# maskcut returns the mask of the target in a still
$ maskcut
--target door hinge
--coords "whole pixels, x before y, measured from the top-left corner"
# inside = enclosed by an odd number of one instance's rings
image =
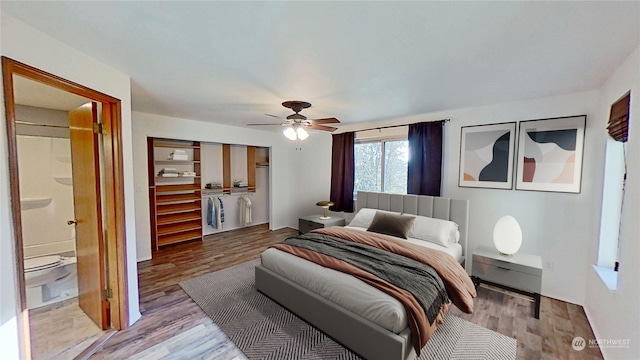
[[[109,299],[113,297],[113,293],[111,288],[107,288],[102,291],[102,299]]]
[[[104,130],[103,123],[93,123],[93,129],[95,134],[97,134],[106,135],[106,131]]]

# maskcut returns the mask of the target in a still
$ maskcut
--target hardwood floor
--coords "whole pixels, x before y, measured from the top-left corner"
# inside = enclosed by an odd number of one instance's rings
[[[90,359],[104,359],[145,358],[149,359],[170,358],[201,359],[244,359],[245,357],[234,349],[220,349],[216,340],[217,327],[178,285],[181,281],[222,269],[259,257],[260,253],[269,246],[296,234],[298,230],[288,229],[270,231],[267,225],[259,225],[244,229],[226,232],[206,237],[203,242],[189,242],[166,248],[154,254],[154,259],[138,263],[141,319],[130,327],[117,333]]]
[[[138,263],[141,312],[144,316],[132,326],[117,333],[90,359],[110,359],[133,358],[141,359],[178,358],[242,359],[246,358],[234,348],[220,348],[217,327],[180,287],[179,282],[256,258],[267,247],[298,233],[291,228],[270,232],[265,224],[243,229],[217,234],[204,241],[183,244],[160,250],[152,260]],[[602,359],[599,349],[588,347],[579,352],[572,349],[571,342],[576,335],[588,340],[595,338],[581,306],[542,297],[540,320],[533,318],[532,303],[520,295],[480,287],[475,302],[475,314],[464,314],[452,305],[452,313],[464,319],[517,339],[518,343],[517,359]]]
[[[574,350],[571,344],[574,337],[580,336],[586,340],[595,338],[582,307],[577,305],[546,297],[541,297],[540,319],[536,319],[533,315],[533,302],[527,297],[488,286],[482,285],[478,288],[478,297],[474,299],[474,314],[466,314],[452,305],[450,312],[459,317],[518,340],[517,359],[603,359],[600,349],[587,347],[581,351]]]

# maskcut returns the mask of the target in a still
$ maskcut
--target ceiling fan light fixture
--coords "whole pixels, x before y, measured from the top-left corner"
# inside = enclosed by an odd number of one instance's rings
[[[297,136],[300,140],[304,140],[309,137],[309,133],[302,127],[298,127],[296,131],[297,132]]]
[[[311,107],[310,103],[302,101],[285,101],[281,105],[294,111],[294,114],[289,115],[285,118],[281,118],[283,121],[280,125],[284,127],[283,133],[286,138],[292,141],[296,141],[298,147],[300,142],[306,139],[310,136],[306,128],[331,132],[337,130],[337,127],[327,126],[324,124],[338,124],[341,122],[335,118],[308,119],[299,112],[305,109]],[[257,126],[278,125],[276,124],[270,124],[256,123],[254,124],[247,124],[247,126]],[[269,114],[264,114],[271,117],[279,118],[281,117]]]
[[[287,127],[283,132],[284,136],[289,139],[293,141],[294,140],[296,140],[297,136],[297,134],[296,130],[292,127]],[[308,134],[307,135],[308,137]]]

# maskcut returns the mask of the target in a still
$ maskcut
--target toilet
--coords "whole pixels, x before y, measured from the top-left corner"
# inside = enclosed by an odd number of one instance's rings
[[[76,257],[66,257],[58,255],[47,255],[25,259],[24,263],[25,271],[25,281],[27,293],[27,307],[31,309],[77,296],[78,292],[77,285]]]

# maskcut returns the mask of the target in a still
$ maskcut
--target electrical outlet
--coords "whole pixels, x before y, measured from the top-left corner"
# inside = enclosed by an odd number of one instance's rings
[[[551,261],[546,261],[544,264],[544,269],[548,271],[553,271],[554,269],[554,263]]]

